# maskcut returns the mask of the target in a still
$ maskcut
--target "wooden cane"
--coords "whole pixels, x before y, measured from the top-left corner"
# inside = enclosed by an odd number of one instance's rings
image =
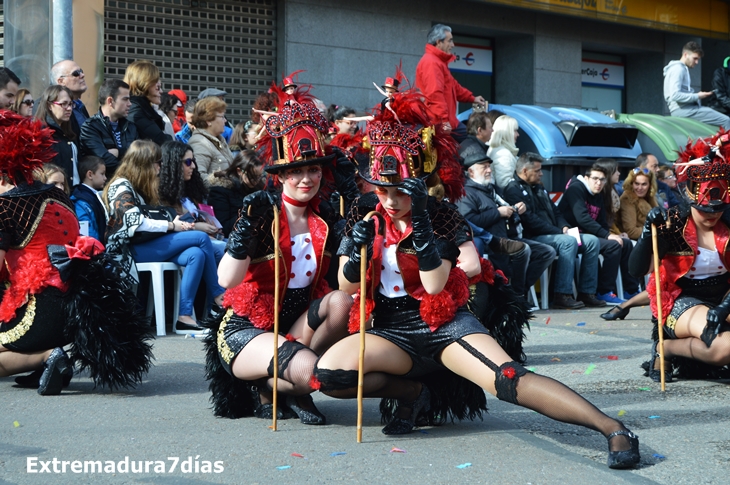
[[[279,325],[279,304],[280,286],[279,281],[280,259],[280,244],[279,239],[280,235],[279,218],[279,211],[275,204],[273,207],[274,221],[274,273],[275,277],[274,282],[274,306],[273,304],[274,318],[273,326],[274,338],[273,367],[273,395],[272,408],[273,412],[272,423],[272,427],[273,431],[277,431],[278,370],[278,347]]]
[[[344,197],[340,196],[340,216],[344,218],[346,216],[345,211],[345,201]]]
[[[661,385],[661,391],[665,393],[665,371],[664,352],[663,345],[664,341],[663,336],[663,312],[661,295],[660,272],[656,224],[652,224],[652,244],[653,252],[654,272],[656,287],[656,299],[658,326],[659,344],[658,344],[660,363]]]

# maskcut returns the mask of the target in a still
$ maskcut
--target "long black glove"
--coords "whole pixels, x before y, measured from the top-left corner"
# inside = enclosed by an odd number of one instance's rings
[[[717,306],[709,310],[706,317],[707,325],[702,333],[701,338],[708,348],[714,339],[720,332],[722,327],[730,313],[730,294],[725,296],[722,302]]]
[[[253,238],[253,234],[256,226],[260,223],[260,219],[265,213],[275,202],[274,196],[265,190],[261,190],[248,195],[243,199],[243,206],[229,236],[228,242],[226,248],[227,253],[235,259],[243,260],[255,251],[257,242]]]
[[[366,221],[362,220],[356,222],[352,230],[351,238],[354,244],[350,252],[349,261],[343,266],[343,274],[347,280],[353,283],[360,283],[361,255],[361,247],[363,244],[367,245],[367,261],[372,260],[373,250],[373,243],[375,235],[375,228],[374,219]]]
[[[657,225],[657,244],[660,258],[664,256],[669,248],[669,244],[661,236],[661,228],[665,223],[667,219],[666,211],[660,207],[654,207],[647,216],[642,232],[641,236],[634,247],[630,256],[628,269],[631,275],[637,278],[643,277],[649,270],[652,259],[653,249],[651,224]]]
[[[417,253],[420,271],[431,271],[441,266],[442,260],[435,246],[434,239],[434,235],[430,219],[427,210],[428,195],[426,186],[423,180],[415,178],[407,178],[398,190],[407,195],[411,198],[411,218],[413,246]]]
[[[341,150],[335,147],[333,150],[337,157],[335,166],[333,168],[333,175],[336,188],[340,195],[344,198],[345,202],[346,214],[349,213],[349,208],[351,204],[360,194],[355,179],[357,171],[355,166],[347,155]]]

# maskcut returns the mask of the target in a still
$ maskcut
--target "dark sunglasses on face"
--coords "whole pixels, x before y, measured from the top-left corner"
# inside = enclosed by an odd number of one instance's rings
[[[69,75],[65,76],[61,76],[64,77],[72,76],[75,77],[80,77],[83,73],[83,69],[79,69],[72,71]]]
[[[30,99],[28,100],[23,100],[22,103],[23,104],[27,106],[33,106],[34,104],[34,100]]]
[[[194,158],[183,159],[182,161],[185,165],[189,167],[194,164],[196,163],[196,159],[193,157]]]

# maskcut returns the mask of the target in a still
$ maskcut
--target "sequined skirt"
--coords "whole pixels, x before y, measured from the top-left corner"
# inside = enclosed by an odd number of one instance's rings
[[[443,349],[457,340],[471,334],[490,334],[487,330],[478,320],[475,316],[464,307],[458,310],[453,320],[432,331],[422,319],[419,310],[420,302],[409,296],[394,298],[388,298],[376,292],[373,328],[367,332],[381,337],[393,343],[410,355],[413,362],[413,368],[408,372],[407,377],[416,378],[446,368],[438,361],[438,356]]]
[[[235,358],[252,339],[268,331],[254,326],[247,317],[241,316],[232,312],[224,316],[218,331],[218,346],[220,359],[226,371],[232,375],[231,366]],[[287,289],[279,316],[279,334],[286,335],[298,318],[306,311],[310,304],[309,298],[310,292],[310,287],[302,288]]]
[[[64,330],[66,319],[63,301],[63,293],[56,288],[49,286],[37,295],[30,296],[29,301],[17,310],[15,318],[8,322],[0,322],[0,345],[12,351],[19,352],[37,352],[64,346],[70,342],[64,335]]]

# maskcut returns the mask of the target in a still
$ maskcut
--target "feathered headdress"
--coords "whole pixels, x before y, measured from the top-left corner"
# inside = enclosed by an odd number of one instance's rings
[[[717,134],[711,137],[696,140],[694,144],[689,140],[684,150],[680,153],[677,161],[674,165],[677,177],[677,182],[683,195],[694,208],[706,212],[722,212],[730,207],[730,164],[728,160],[730,153],[730,136],[722,129]]]
[[[15,185],[24,181],[30,185],[33,181],[32,172],[52,159],[56,154],[52,147],[54,143],[51,129],[43,126],[42,122],[21,116],[9,110],[0,110],[0,174],[5,176]]]
[[[394,92],[398,92],[400,84],[402,83],[404,79],[408,81],[405,75],[402,70],[402,60],[397,67],[396,65],[396,74],[392,77],[386,77],[385,81],[381,88],[387,92],[388,89],[390,89]]]

